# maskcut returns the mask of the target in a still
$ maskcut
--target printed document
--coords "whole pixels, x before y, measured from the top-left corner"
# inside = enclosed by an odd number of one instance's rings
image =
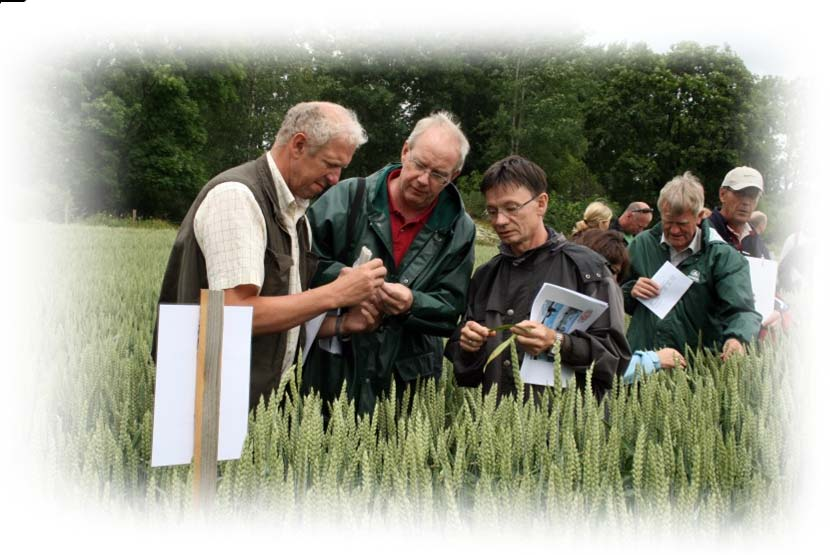
[[[668,313],[678,302],[692,284],[692,280],[668,261],[650,278],[660,286],[660,291],[657,296],[650,299],[637,299],[662,320]]]
[[[545,282],[535,298],[531,310],[530,319],[542,323],[546,326],[563,334],[586,330],[607,308],[607,303],[572,290]],[[550,355],[544,353],[537,356],[525,355],[520,372],[522,380],[526,383],[544,385],[554,385],[554,361]],[[574,371],[562,365],[561,369],[562,387],[566,386]]]

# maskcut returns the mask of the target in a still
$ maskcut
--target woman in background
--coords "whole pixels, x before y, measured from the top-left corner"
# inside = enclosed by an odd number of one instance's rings
[[[607,230],[613,215],[612,210],[604,203],[600,201],[596,201],[589,204],[585,209],[582,220],[578,221],[572,230],[571,234],[572,238],[576,237],[580,234],[589,229]]]

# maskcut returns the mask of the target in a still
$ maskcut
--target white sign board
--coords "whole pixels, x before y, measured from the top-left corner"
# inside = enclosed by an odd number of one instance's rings
[[[196,367],[199,319],[199,305],[163,305],[159,306],[159,321],[151,467],[191,463],[194,446]],[[250,372],[250,359],[253,307],[225,306],[224,311],[224,323],[221,362],[218,461],[240,458],[247,431]]]
[[[762,320],[766,320],[773,313],[777,275],[777,262],[771,260],[752,257],[745,257],[749,264],[751,278],[751,282],[755,303],[754,309],[761,314]]]

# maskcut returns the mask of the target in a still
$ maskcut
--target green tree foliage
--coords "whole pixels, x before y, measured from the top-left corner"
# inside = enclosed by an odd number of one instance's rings
[[[463,43],[445,35],[428,42],[402,39],[391,45],[372,39],[344,42],[335,37],[323,36],[310,40],[287,39],[282,42],[253,42],[233,48],[185,49],[170,43],[150,51],[139,45],[96,44],[95,54],[72,53],[50,70],[46,83],[53,100],[43,109],[50,134],[58,138],[56,156],[41,168],[43,182],[61,176],[78,212],[139,210],[141,216],[179,220],[204,181],[222,170],[255,157],[270,146],[286,110],[298,101],[316,99],[335,101],[355,109],[371,140],[357,153],[345,176],[365,175],[399,158],[401,146],[416,120],[439,108],[457,114],[472,146],[464,171],[467,204],[480,206],[471,177],[481,174],[494,160],[516,152],[543,166],[556,197],[551,220],[563,230],[586,203],[602,196],[623,207],[632,199],[654,202],[660,187],[674,175],[691,169],[706,185],[708,205],[716,204],[716,191],[724,174],[736,164],[753,165],[764,173],[771,192],[799,186],[798,85],[778,78],[753,76],[731,50],[686,42],[675,45],[667,54],[656,54],[643,45],[586,47],[579,36],[511,43],[494,40]]]

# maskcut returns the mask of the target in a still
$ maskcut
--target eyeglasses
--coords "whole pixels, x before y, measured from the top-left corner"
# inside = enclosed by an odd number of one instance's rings
[[[417,172],[421,174],[428,173],[428,178],[431,184],[435,186],[443,186],[450,182],[451,177],[433,170],[426,166],[410,154],[407,159]]]
[[[496,219],[499,213],[503,214],[508,218],[512,218],[516,216],[520,210],[538,198],[538,194],[522,204],[510,204],[503,207],[487,207],[484,212],[484,216],[492,220]]]
[[[641,209],[636,209],[630,210],[630,212],[635,213],[646,213],[650,214],[653,213],[653,209],[649,208],[639,208]]]

